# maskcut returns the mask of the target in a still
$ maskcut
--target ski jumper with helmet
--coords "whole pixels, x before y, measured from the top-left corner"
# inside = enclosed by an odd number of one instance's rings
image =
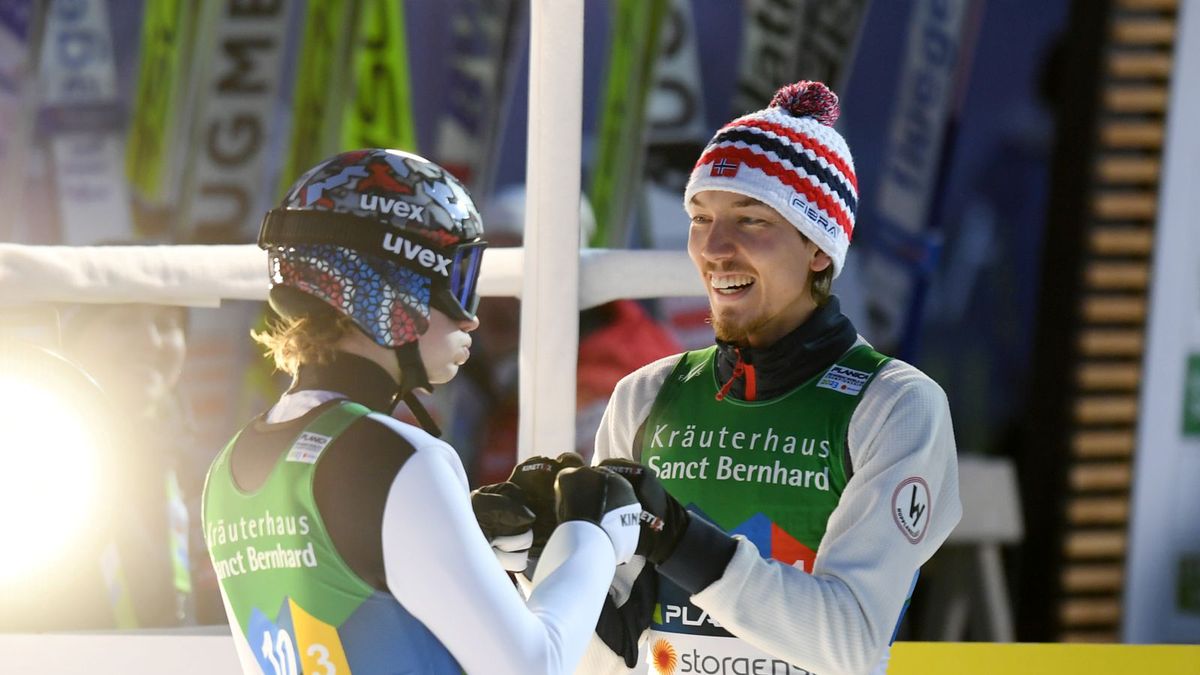
[[[245,428],[211,468],[204,501],[205,529],[242,668],[246,673],[446,673],[466,671],[513,675],[571,672],[587,645],[619,556],[631,553],[637,528],[631,489],[607,514],[622,508],[618,529],[572,517],[557,526],[545,546],[527,599],[518,595],[477,522],[462,461],[448,443],[388,415],[398,388],[394,371],[376,360],[392,348],[402,361],[401,394],[418,385],[404,359],[421,366],[416,339],[427,331],[433,308],[463,322],[473,317],[481,249],[479,217],[465,190],[439,167],[407,152],[368,150],[339,155],[306,174],[265,221],[261,241],[271,254],[272,304],[288,317],[346,317],[381,347],[369,356],[335,350],[329,359],[302,359],[292,386],[268,412]]]
[[[439,435],[435,425],[411,393],[415,388],[432,389],[417,349],[417,339],[428,329],[431,306],[455,320],[473,319],[478,303],[478,277],[484,247],[481,219],[473,201],[461,183],[441,167],[417,155],[395,150],[371,149],[342,153],[309,170],[292,186],[279,207],[266,213],[257,243],[269,252],[270,304],[281,316],[294,317],[331,310],[348,317],[379,345],[395,350],[404,377],[397,392],[429,432]]]
[[[313,489],[315,474],[326,449],[352,424],[371,412],[365,407],[345,400],[328,405],[300,432],[281,455],[265,483],[253,490],[240,489],[229,462],[237,437],[220,453],[210,472],[205,491],[204,514],[206,538],[233,629],[243,635],[259,668],[264,674],[421,672],[454,673],[462,671],[441,642],[391,595],[370,585],[347,564],[334,544],[317,505]]]
[[[205,488],[203,512],[206,538],[231,624],[244,636],[259,669],[265,673],[461,672],[460,666],[436,637],[386,590],[365,581],[343,558],[326,528],[313,489],[316,474],[340,435],[371,412],[367,407],[343,399],[328,401],[305,414],[303,428],[272,450],[275,463],[262,484],[246,490],[235,479],[231,458],[243,435],[251,445],[265,423],[259,419],[236,436],[213,463]],[[473,318],[478,299],[476,284],[484,245],[480,218],[464,187],[440,167],[408,152],[372,149],[339,154],[305,173],[264,220],[258,244],[269,252],[270,304],[279,314],[291,318],[333,313],[345,316],[377,344],[395,351],[404,377],[391,402],[403,398],[416,408],[411,389],[430,386],[417,349],[417,339],[428,329],[431,307],[459,320]],[[400,441],[399,449],[410,453],[413,447]],[[243,667],[253,670],[243,653]]]

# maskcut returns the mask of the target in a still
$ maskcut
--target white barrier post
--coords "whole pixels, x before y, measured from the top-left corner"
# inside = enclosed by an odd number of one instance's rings
[[[580,164],[581,160],[583,0],[533,0],[531,8],[531,26],[527,163],[527,200],[524,245],[525,250],[521,316],[518,460],[537,454],[555,455],[574,448],[578,328]]]

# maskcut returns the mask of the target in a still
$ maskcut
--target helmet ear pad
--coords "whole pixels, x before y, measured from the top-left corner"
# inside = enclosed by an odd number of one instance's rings
[[[313,295],[289,286],[275,285],[269,290],[268,302],[272,310],[281,316],[294,319],[302,317],[308,317],[333,319],[340,314],[329,304]]]
[[[349,318],[377,344],[390,349],[417,340],[428,330],[432,281],[416,272],[358,252],[331,246],[290,247],[287,256],[272,254],[271,267],[275,282],[268,297],[275,310],[287,316],[301,316],[330,309]]]

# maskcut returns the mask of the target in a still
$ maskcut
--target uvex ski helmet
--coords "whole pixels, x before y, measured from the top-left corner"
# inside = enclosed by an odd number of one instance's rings
[[[331,309],[348,317],[379,345],[395,349],[414,342],[427,330],[431,306],[457,320],[473,319],[478,302],[477,283],[484,244],[480,215],[463,185],[443,168],[417,155],[392,149],[365,149],[339,154],[318,164],[294,182],[279,207],[266,213],[257,243],[269,252],[270,304],[281,315],[295,317]]]

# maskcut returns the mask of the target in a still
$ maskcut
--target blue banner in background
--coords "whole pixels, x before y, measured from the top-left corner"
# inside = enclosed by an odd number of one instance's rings
[[[5,30],[19,41],[28,41],[30,25],[34,19],[34,0],[0,0],[0,28]]]
[[[33,17],[34,4],[33,0],[0,0],[0,27],[21,42],[27,41],[29,37],[29,31]]]
[[[470,0],[451,6],[453,14],[450,20],[452,40],[448,58],[449,76],[446,81],[447,107],[437,125],[437,143],[428,156],[448,169],[463,181],[473,193],[482,196],[491,194],[498,141],[506,116],[506,103],[512,96],[520,50],[528,41],[528,8],[518,0],[483,1]]]
[[[903,157],[905,136],[897,134],[901,110],[912,109],[901,90],[913,63],[893,56],[906,53],[914,33],[894,30],[896,25],[913,25],[913,4],[871,3],[853,68],[841,94],[843,115],[839,124],[854,155],[861,193],[857,225],[845,270],[833,287],[862,334],[882,349],[899,349],[903,325],[919,338],[918,348],[900,357],[912,360],[942,385],[950,399],[960,448],[974,450],[996,449],[1005,442],[1004,432],[1020,414],[1033,344],[1033,321],[1039,297],[1039,275],[1053,129],[1048,100],[1042,98],[1050,52],[1066,23],[1067,3],[1049,4],[1034,13],[1008,2],[984,4],[954,126],[933,130],[953,135],[940,154],[945,163],[935,181],[912,169],[938,161],[928,146],[915,146],[916,155]],[[904,292],[916,286],[918,263],[925,260],[926,305],[914,316]],[[890,269],[900,276],[900,289],[865,281],[864,267],[869,264]],[[924,210],[924,228],[911,235],[896,223],[921,224],[913,215]],[[918,88],[907,93],[910,103],[920,101]],[[915,112],[928,118],[931,113],[918,105]],[[932,32],[924,42],[937,45]]]
[[[970,44],[964,39],[970,25],[967,20],[972,0],[921,0],[912,7],[893,106],[888,106],[887,133],[882,158],[882,174],[873,186],[861,180],[859,185],[874,192],[858,213],[858,224],[869,232],[858,256],[861,266],[857,268],[863,288],[871,289],[864,299],[866,323],[859,328],[887,352],[906,349],[906,335],[919,313],[919,297],[935,264],[940,243],[933,210],[945,165],[944,152],[952,148],[956,83],[969,57]],[[900,353],[901,358],[913,358],[910,354]]]
[[[0,180],[0,196],[8,197],[13,190],[12,186],[20,174],[19,167],[9,165],[16,145],[23,145],[27,141],[25,106],[22,93],[29,80],[28,70],[32,55],[30,51],[30,30],[32,25],[34,4],[32,0],[0,0]],[[0,228],[1,234],[8,228]]]
[[[55,243],[82,245],[133,239],[128,187],[124,174],[124,141],[125,109],[121,102],[109,4],[106,0],[60,0],[49,3],[39,66],[40,99],[37,120],[40,151],[49,162],[54,189],[53,207],[42,214],[48,219],[33,223],[41,236]]]

